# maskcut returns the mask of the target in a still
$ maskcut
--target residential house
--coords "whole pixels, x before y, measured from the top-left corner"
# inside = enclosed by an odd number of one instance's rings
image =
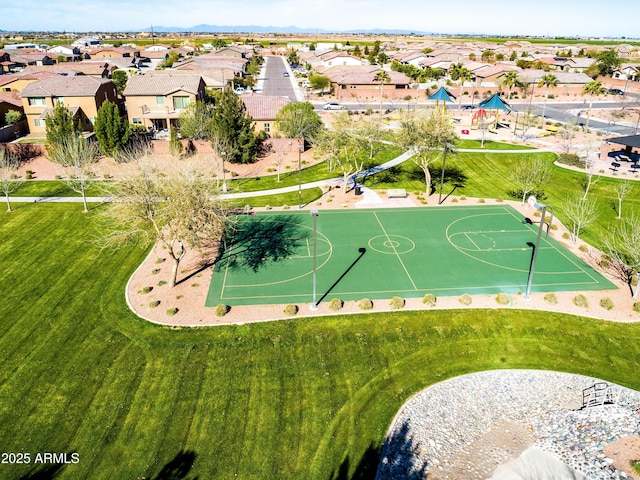
[[[117,68],[103,61],[84,61],[80,62],[64,62],[53,65],[41,66],[28,66],[22,71],[26,73],[47,72],[52,72],[64,76],[69,76],[84,75],[99,78],[110,78],[111,72]]]
[[[583,89],[586,84],[592,81],[592,78],[583,73],[557,71],[552,74],[559,80],[555,90],[564,94],[581,94]],[[532,70],[528,69],[520,72],[518,78],[524,83],[530,86],[533,85],[532,94],[539,88],[543,92],[544,88],[537,86],[544,75],[549,75],[549,72],[542,70]]]
[[[268,134],[272,133],[275,119],[279,111],[285,106],[291,102],[289,98],[280,96],[272,96],[253,93],[240,95],[240,98],[245,106],[247,112],[252,118],[255,132],[263,131]]]
[[[173,74],[149,72],[143,75],[135,75],[129,78],[127,85],[123,93],[126,103],[129,123],[158,131],[164,131],[177,124],[180,115],[192,102],[205,99],[205,83],[200,75],[187,74],[183,73]]]
[[[117,103],[116,87],[112,80],[79,75],[80,76],[59,76],[47,78],[27,85],[20,94],[27,119],[30,133],[46,134],[45,118],[57,104],[62,104],[70,110],[79,121],[81,129],[86,132],[92,132],[95,118],[100,107],[107,100]]]
[[[622,66],[619,68],[614,70],[612,74],[612,78],[621,80],[632,81],[636,81],[640,80],[640,68],[636,65],[627,64]]]
[[[5,115],[11,110],[16,111],[23,115],[24,115],[24,111],[23,106],[21,99],[17,97],[17,94],[5,93],[0,93],[0,127],[5,125]]]
[[[59,77],[59,73],[47,72],[38,72],[34,73],[26,72],[18,72],[0,76],[0,92],[21,92],[27,85],[46,78],[55,77]]]
[[[138,57],[140,56],[140,52],[134,48],[128,47],[102,47],[98,48],[85,49],[85,52],[89,55],[91,59],[116,58],[123,58]]]
[[[223,47],[213,53],[213,55],[217,56],[232,57],[242,59],[249,58],[253,52],[253,48],[249,48],[242,46],[233,45],[229,46]]]
[[[336,98],[341,99],[346,99],[362,97],[368,97],[379,98],[381,92],[384,97],[393,98],[403,98],[409,95],[414,96],[416,91],[410,89],[411,83],[411,79],[403,73],[391,71],[385,72],[389,75],[390,81],[382,85],[374,79],[377,73],[381,70],[379,66],[375,65],[362,65],[358,66],[339,66],[323,69],[319,72],[329,78]]]
[[[71,45],[60,45],[47,49],[47,53],[59,60],[61,57],[67,62],[71,62],[78,61],[82,60],[82,53],[79,47]]]
[[[46,53],[33,51],[28,52],[20,51],[20,54],[11,54],[11,60],[14,62],[23,64],[26,66],[35,66],[54,65],[56,62],[56,60]]]
[[[95,46],[100,44],[100,40],[98,37],[88,36],[86,37],[82,37],[75,40],[72,45],[80,48],[85,47],[90,47]]]

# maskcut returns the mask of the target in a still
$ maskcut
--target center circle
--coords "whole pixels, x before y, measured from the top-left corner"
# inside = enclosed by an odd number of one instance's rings
[[[404,254],[412,251],[415,247],[415,243],[409,238],[397,235],[378,235],[380,236],[373,237],[369,240],[368,244],[371,249],[379,253],[386,254]]]

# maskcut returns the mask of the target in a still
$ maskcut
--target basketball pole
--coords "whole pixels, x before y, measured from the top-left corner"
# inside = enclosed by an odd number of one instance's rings
[[[316,278],[317,256],[317,218],[320,212],[316,209],[311,209],[310,214],[313,218],[313,230],[314,234],[313,239],[313,301],[310,307],[310,310],[314,311],[318,310],[318,307],[316,298]]]
[[[537,256],[540,241],[544,223],[545,225],[546,212],[548,205],[539,203],[538,204],[534,196],[530,196],[528,203],[537,210],[542,210],[542,218],[540,222],[536,241],[530,266],[528,278],[524,298],[526,300],[530,300],[530,295]]]

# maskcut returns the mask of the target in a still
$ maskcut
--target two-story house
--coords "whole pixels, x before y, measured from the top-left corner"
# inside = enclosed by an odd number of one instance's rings
[[[45,118],[57,104],[62,104],[71,111],[79,121],[80,127],[83,131],[92,132],[94,123],[98,110],[105,101],[117,102],[116,86],[111,80],[86,76],[56,76],[28,84],[20,94],[30,133],[46,134]]]
[[[205,83],[200,75],[177,73],[155,75],[152,71],[144,75],[135,75],[129,78],[127,85],[123,93],[126,102],[128,119],[130,124],[139,125],[158,131],[168,130],[171,126],[176,125],[181,113],[192,103],[205,98]]]

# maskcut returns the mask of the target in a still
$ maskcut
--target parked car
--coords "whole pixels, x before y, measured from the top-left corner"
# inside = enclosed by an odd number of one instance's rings
[[[302,88],[309,88],[311,87],[310,82],[305,80],[305,81],[302,82],[301,85]]]
[[[608,90],[609,95],[610,94],[617,95],[624,95],[624,91],[620,89],[614,88],[612,88]]]
[[[244,88],[242,87],[236,87],[234,90],[235,93],[239,95],[244,94],[246,92]]]
[[[476,108],[476,106],[474,105],[463,105],[462,108],[464,110],[472,110]]]
[[[283,76],[285,77],[289,77],[289,73],[287,72],[283,72]]]
[[[346,109],[346,107],[336,102],[329,102],[324,105],[324,110],[342,110]]]

